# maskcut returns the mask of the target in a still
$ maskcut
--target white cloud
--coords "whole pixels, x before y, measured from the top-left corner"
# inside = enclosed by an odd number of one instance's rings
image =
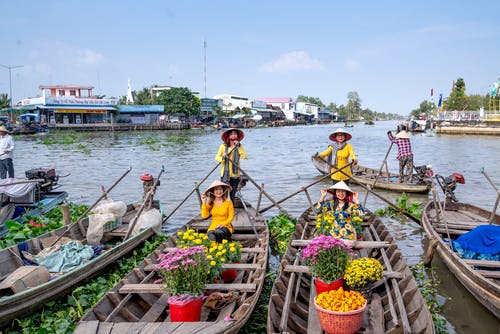
[[[311,58],[311,57],[307,52],[303,51],[293,51],[288,53],[280,55],[276,60],[266,63],[265,63],[258,68],[258,71],[262,73],[286,73],[296,71],[321,71],[325,69],[325,67],[319,60]]]
[[[103,61],[104,57],[102,54],[95,52],[87,48],[80,50],[75,50],[77,62],[83,65],[89,66],[93,66],[97,65]]]
[[[351,58],[346,60],[345,65],[346,69],[352,72],[358,71],[361,67],[361,64],[356,60]]]

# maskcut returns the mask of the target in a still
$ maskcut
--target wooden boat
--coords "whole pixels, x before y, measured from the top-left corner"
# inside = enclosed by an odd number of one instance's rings
[[[422,218],[422,224],[429,239],[429,246],[426,258],[427,263],[432,260],[432,255],[435,249],[443,262],[469,292],[496,317],[500,319],[500,261],[495,261],[463,259],[451,248],[448,238],[455,239],[480,225],[489,224],[491,212],[472,205],[458,202],[446,201],[446,204],[442,203],[437,204],[432,201],[425,206]],[[500,216],[495,214],[492,218],[492,224],[500,225]]]
[[[104,233],[100,243],[107,246],[100,254],[75,269],[62,273],[50,274],[44,266],[26,265],[22,258],[29,258],[17,245],[0,250],[0,328],[7,325],[13,320],[29,314],[48,301],[64,295],[71,291],[74,286],[95,275],[129,252],[141,245],[144,241],[152,237],[155,232],[150,228],[145,229],[123,240],[129,233],[129,227],[134,224],[139,213],[144,209],[144,205],[130,204],[124,216],[108,229]],[[86,237],[90,219],[86,218],[71,224],[26,241],[25,247],[31,255],[35,255],[54,244],[67,242],[73,239],[86,245]],[[158,208],[160,203],[154,200],[153,206]]]
[[[368,256],[377,258],[384,266],[384,283],[373,289],[371,297],[366,308],[360,333],[434,333],[434,326],[432,318],[417,284],[396,243],[384,224],[373,214],[368,221],[363,224],[363,237],[365,241],[357,241],[355,247],[362,247],[359,251],[361,256]],[[272,288],[268,310],[267,333],[323,333],[314,304],[316,294],[313,278],[307,267],[300,262],[300,251],[314,235],[316,215],[309,209],[302,214],[297,223],[295,231],[280,264],[277,277]]]
[[[26,171],[28,179],[11,179],[1,180],[0,185],[0,200],[1,204],[0,211],[0,236],[4,235],[8,232],[6,228],[3,223],[8,220],[13,220],[23,224],[28,216],[37,216],[46,213],[64,201],[68,195],[66,191],[54,191],[57,186],[58,177],[53,169],[38,168]]]
[[[167,251],[176,245],[177,233],[175,233],[151,254],[98,302],[81,320],[74,333],[99,333],[124,330],[132,330],[137,333],[236,333],[248,320],[257,303],[264,284],[268,260],[269,232],[266,222],[255,209],[247,205],[248,213],[242,208],[235,207],[235,217],[233,223],[235,231],[231,238],[242,243],[242,261],[238,264],[225,264],[224,268],[238,270],[238,275],[233,283],[208,284],[206,288],[207,292],[232,292],[234,298],[225,302],[219,310],[209,310],[205,305],[202,310],[201,322],[170,322],[167,295],[160,284],[153,283],[158,277],[152,269],[159,254]],[[197,217],[183,226],[182,231],[192,228],[205,234],[210,222]],[[233,319],[228,322],[227,317]]]
[[[431,181],[414,174],[413,181],[412,183],[407,182],[403,183],[398,183],[399,175],[395,173],[385,172],[383,170],[377,180],[377,175],[379,174],[379,170],[367,167],[357,165],[352,167],[353,176],[351,182],[386,190],[409,193],[419,193],[424,194],[430,191],[432,185]],[[325,161],[319,160],[312,157],[312,162],[319,172],[325,175],[330,173],[330,169],[328,163]]]

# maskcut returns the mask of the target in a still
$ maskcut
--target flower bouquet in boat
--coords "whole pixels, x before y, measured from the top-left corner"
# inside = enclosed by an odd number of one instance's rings
[[[344,281],[343,276],[350,258],[351,247],[340,239],[335,238],[331,236],[321,235],[312,240],[302,251],[302,259],[309,268],[311,272],[315,277],[315,282],[317,293],[333,289],[337,289],[343,286]]]
[[[178,231],[178,238],[177,247],[183,248],[195,245],[203,246],[207,257],[210,262],[210,272],[212,279],[217,279],[222,278],[223,282],[230,283],[237,277],[237,271],[233,269],[223,270],[222,265],[228,263],[239,263],[241,260],[241,252],[242,246],[239,242],[224,240],[220,243],[213,241],[208,238],[207,234],[199,232],[193,229],[188,229],[187,231]]]
[[[170,309],[171,321],[200,321],[201,309],[203,302],[203,294],[205,289],[205,285],[210,282],[210,261],[207,257],[203,246],[193,246],[184,248],[175,248],[166,253],[160,254],[158,258],[159,263],[155,265],[155,268],[162,279],[165,289],[170,295],[168,301]]]
[[[382,278],[383,265],[376,259],[372,258],[362,257],[349,262],[344,273],[344,280],[349,289],[362,293],[365,298],[369,297],[373,284],[374,283]]]

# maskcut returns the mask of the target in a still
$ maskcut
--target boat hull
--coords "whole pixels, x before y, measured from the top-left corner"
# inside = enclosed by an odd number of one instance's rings
[[[448,238],[448,233],[453,239],[479,225],[488,224],[489,217],[491,212],[485,210],[471,205],[459,203],[447,203],[444,207],[446,208],[444,216],[440,217],[440,221],[437,220],[434,202],[429,202],[426,206],[423,213],[422,222],[425,232],[431,243],[436,245],[436,252],[444,263],[453,274],[461,283],[477,300],[481,304],[500,320],[500,275],[498,275],[498,271],[499,263],[493,265],[488,271],[488,262],[476,262],[476,265],[481,263],[482,270],[475,270],[473,265],[474,261],[464,260],[445,243],[444,238]],[[500,225],[500,216],[496,215],[493,220],[493,224]]]
[[[429,192],[432,186],[431,182],[425,182],[421,184],[417,183],[398,183],[399,175],[393,173],[381,172],[379,177],[377,178],[379,172],[378,170],[357,165],[352,168],[353,172],[352,181],[354,183],[365,185],[374,188],[397,192],[414,193],[425,194]],[[317,170],[324,175],[329,174],[330,168],[326,162],[316,159],[313,156],[312,161]]]

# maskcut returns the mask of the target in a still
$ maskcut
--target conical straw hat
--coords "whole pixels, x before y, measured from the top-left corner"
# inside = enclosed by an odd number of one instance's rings
[[[213,181],[211,185],[205,190],[204,194],[208,196],[208,193],[212,191],[211,190],[218,186],[222,186],[224,188],[225,192],[227,191],[231,191],[232,189],[233,188],[229,185],[223,182],[216,180],[214,181]]]
[[[333,141],[337,142],[336,135],[336,134],[341,133],[343,133],[345,136],[345,141],[347,141],[351,139],[352,137],[353,136],[341,128],[338,129],[334,131],[334,132],[330,134],[329,139]]]
[[[335,184],[327,189],[328,191],[329,192],[334,194],[336,189],[343,190],[352,194],[353,192],[349,187],[344,181],[340,181]]]

